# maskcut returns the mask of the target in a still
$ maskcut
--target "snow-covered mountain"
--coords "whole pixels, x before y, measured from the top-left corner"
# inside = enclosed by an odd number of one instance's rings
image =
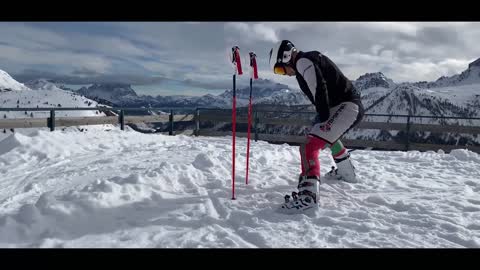
[[[38,79],[37,79],[26,82],[25,85],[29,87],[30,89],[35,90],[65,90],[58,87],[58,86],[54,81],[42,78]]]
[[[443,87],[463,85],[476,84],[480,84],[480,58],[469,64],[468,69],[459,74],[454,75],[450,77],[443,76],[436,81],[432,84],[426,85],[430,88],[437,87]]]
[[[467,70],[458,75],[453,76],[447,79],[441,78],[435,82],[421,82],[397,84],[380,72],[374,73],[366,73],[352,82],[362,94],[362,101],[369,114],[374,112],[369,110],[374,108],[398,89],[410,89],[413,96],[420,94],[427,96],[431,95],[433,100],[439,98],[446,99],[446,103],[451,103],[456,106],[465,107],[475,110],[476,101],[475,93],[480,93],[476,84],[480,84],[480,59],[471,63]],[[122,84],[96,84],[88,88],[82,88],[77,92],[87,97],[108,104],[121,106],[170,107],[206,107],[231,108],[232,89],[229,89],[218,95],[206,95],[198,97],[186,96],[139,96],[130,85]],[[257,105],[274,105],[285,106],[308,105],[309,101],[300,90],[292,89],[286,85],[260,79],[255,81],[253,88],[253,102]],[[237,89],[237,107],[243,107],[248,105],[249,87]],[[457,93],[465,97],[461,100],[453,96],[447,97],[445,93],[456,95],[455,90],[451,88],[469,88],[468,94]],[[403,111],[384,110],[384,113],[401,114]],[[463,116],[454,110],[451,115]],[[441,113],[438,111],[431,111],[426,114]],[[431,93],[420,89],[432,89]],[[412,113],[416,110],[412,108]],[[375,111],[379,112],[378,107]]]
[[[453,93],[459,91],[458,87],[451,89],[428,89],[420,88],[411,84],[401,84],[392,89],[389,94],[385,95],[379,102],[368,111],[369,114],[406,115],[438,116],[471,118],[480,116],[480,111],[478,105],[479,95],[475,98],[473,91],[462,96],[457,96]],[[463,141],[464,143],[480,145],[480,137],[477,135],[442,133],[444,134],[436,134],[428,132],[416,132],[410,136],[413,141],[439,143],[445,143],[454,144],[459,141]],[[346,136],[351,139],[402,139],[404,135],[402,132],[392,131],[370,130],[356,130]],[[410,121],[414,123],[431,124],[441,125],[448,124],[473,125],[478,126],[480,122],[476,120],[466,120],[431,118],[411,118]],[[376,117],[368,117],[368,121],[405,123],[407,119],[399,117]],[[476,93],[480,93],[480,85],[469,85],[477,90]],[[467,101],[473,101],[473,103]]]
[[[375,73],[368,73],[359,77],[357,80],[353,81],[354,86],[361,92],[362,102],[364,106],[367,111],[389,95],[392,91],[391,90],[397,86],[392,80],[388,78],[381,72]]]
[[[361,91],[366,90],[364,89],[379,88],[391,88],[396,86],[396,84],[392,80],[388,78],[382,73],[380,72],[376,72],[378,73],[367,73],[361,76],[356,80],[353,83],[356,88]]]
[[[27,86],[16,81],[10,75],[4,71],[0,70],[0,79],[3,89],[9,89],[0,92],[0,108],[34,108],[41,107],[45,108],[54,107],[97,107],[98,103],[75,93],[58,88],[55,84],[47,80],[43,79],[36,80],[25,83]],[[27,118],[49,118],[49,111],[28,111],[28,109],[24,111],[0,111],[0,119]],[[100,116],[104,116],[104,112],[94,111],[57,111],[55,116],[60,117]],[[39,129],[35,128],[25,128],[20,129],[0,129],[0,140],[5,139],[13,133],[19,132],[25,134],[29,134]],[[100,125],[96,126],[74,127],[66,128],[75,130],[104,128],[111,129],[112,125]],[[48,128],[40,128],[45,130]]]
[[[365,82],[365,77],[372,77],[372,74],[366,74],[355,81],[355,85],[362,91],[362,102],[369,108],[368,113],[394,114],[407,114],[416,115],[473,117],[480,116],[480,107],[478,106],[480,97],[480,59],[470,63],[467,69],[459,74],[449,77],[442,77],[434,82],[425,82],[405,83],[397,84],[386,78],[380,72],[372,81],[377,83]]]
[[[3,92],[15,90],[29,90],[29,88],[23,84],[18,82],[11,77],[8,73],[2,70],[0,70],[0,92]]]
[[[296,89],[292,89],[286,85],[266,80],[259,79],[255,81],[252,87],[253,104],[264,105],[279,105],[288,106],[309,104],[310,102],[306,96],[301,91]],[[248,106],[250,89],[249,87],[244,87],[246,88],[237,89],[236,93],[237,97],[237,103],[239,107]],[[218,96],[227,101],[227,108],[231,108],[232,90],[227,90]]]
[[[106,100],[112,103],[121,104],[137,100],[138,97],[136,93],[131,87],[130,85],[121,83],[104,83],[102,84],[94,84],[88,88],[84,87],[80,88],[77,92],[82,95],[96,100]]]
[[[369,113],[376,114],[394,114],[409,115],[444,116],[467,117],[476,117],[480,112],[478,108],[474,108],[468,104],[467,99],[455,98],[453,92],[447,95],[443,92],[437,90],[426,89],[420,88],[410,84],[402,84],[390,90],[389,94],[376,105],[369,110]],[[480,90],[480,85],[471,85],[476,88]],[[474,97],[474,93],[469,97]]]
[[[125,84],[116,84],[95,84],[88,88],[84,87],[76,91],[80,94],[103,103],[113,104],[119,106],[144,107],[166,107],[206,107],[227,108],[231,107],[232,90],[230,89],[219,95],[208,94],[200,97],[194,96],[158,96],[154,97],[147,95],[137,95],[131,85]],[[281,84],[266,80],[258,79],[253,85],[254,104],[274,104],[291,105],[308,104],[308,100],[299,90],[291,89],[286,85]],[[248,106],[250,87],[237,89],[237,107]]]

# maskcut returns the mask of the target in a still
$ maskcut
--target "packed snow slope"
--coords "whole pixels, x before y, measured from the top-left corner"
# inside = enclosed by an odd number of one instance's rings
[[[290,216],[274,212],[284,195],[292,191],[296,184],[300,164],[297,147],[256,142],[251,145],[250,185],[244,185],[246,139],[237,139],[237,200],[231,200],[231,137],[207,137],[171,136],[114,130],[110,131],[92,130],[83,133],[60,131],[53,132],[37,131],[29,135],[16,133],[0,142],[0,247],[7,247],[296,247],[480,247],[480,155],[464,150],[455,150],[449,154],[442,153],[355,151],[352,155],[361,182],[356,184],[334,181],[324,181],[320,188],[320,209],[317,214]],[[321,155],[322,173],[326,172],[333,163],[330,156],[324,151]]]

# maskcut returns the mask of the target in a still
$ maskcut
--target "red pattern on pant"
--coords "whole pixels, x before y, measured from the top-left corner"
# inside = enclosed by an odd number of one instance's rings
[[[309,167],[308,169],[307,176],[315,176],[320,177],[320,170],[319,151],[325,148],[327,142],[317,137],[309,135],[307,141],[305,152],[307,163]],[[303,158],[301,153],[301,165],[302,175],[305,175],[306,171],[305,171]]]

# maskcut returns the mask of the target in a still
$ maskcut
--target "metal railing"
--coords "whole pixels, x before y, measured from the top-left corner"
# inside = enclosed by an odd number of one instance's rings
[[[480,146],[472,145],[455,145],[428,143],[418,143],[412,142],[411,137],[414,132],[449,133],[471,134],[475,135],[480,134],[480,124],[470,126],[466,125],[451,124],[445,125],[416,123],[412,119],[470,120],[480,122],[480,118],[476,117],[422,116],[424,115],[400,115],[378,114],[365,114],[364,120],[357,125],[355,129],[397,130],[404,132],[405,136],[404,142],[390,141],[354,140],[342,139],[342,142],[349,147],[358,148],[365,148],[369,147],[378,149],[393,150],[401,150],[405,151],[412,150],[434,150],[438,149],[449,150],[457,148],[465,148],[480,153]],[[305,142],[305,136],[285,135],[279,134],[259,133],[258,126],[260,124],[288,126],[311,126],[313,118],[317,113],[313,111],[298,111],[292,112],[286,111],[264,110],[256,110],[252,117],[253,131],[255,140],[265,140],[271,142],[300,144]],[[227,109],[197,108],[204,111],[199,116],[199,121],[227,122],[231,122],[231,110]],[[365,119],[375,117],[403,118],[407,121],[400,123],[366,121]],[[204,130],[199,133],[200,135],[213,136],[223,136],[232,134],[228,131],[224,132]],[[248,118],[237,115],[237,123],[247,123]],[[237,136],[241,137],[246,136],[246,133],[236,132]],[[261,117],[265,114],[269,114],[274,115],[269,117]],[[310,118],[304,116],[311,115]],[[291,117],[295,115],[300,117]]]
[[[220,136],[231,135],[231,132],[223,132],[201,129],[201,122],[231,122],[231,109],[201,108],[191,108],[192,114],[175,114],[171,108],[169,114],[136,116],[127,116],[124,112],[133,111],[142,111],[146,112],[163,111],[163,108],[134,108],[112,107],[74,108],[50,107],[48,108],[0,108],[0,111],[50,111],[50,118],[30,118],[0,119],[0,128],[19,128],[48,127],[53,132],[57,126],[75,126],[109,124],[120,125],[120,129],[124,130],[126,124],[132,124],[146,122],[156,122],[169,123],[169,135],[174,135],[174,122],[179,121],[194,121],[194,136]],[[362,121],[355,129],[399,130],[405,132],[406,137],[404,142],[362,140],[343,140],[348,147],[371,147],[379,149],[404,150],[431,150],[436,148],[445,149],[450,149],[462,147],[480,153],[480,146],[468,146],[429,144],[412,143],[410,139],[412,132],[421,131],[427,131],[437,133],[448,132],[455,133],[480,134],[480,126],[421,124],[412,122],[412,118],[464,120],[480,120],[480,118],[469,117],[428,116],[410,115],[365,114],[365,118],[372,117],[406,118],[406,123],[397,123],[366,121]],[[259,124],[291,126],[311,126],[311,118],[317,113],[312,111],[287,111],[261,110],[255,109],[252,120],[253,134],[256,141],[261,140],[284,143],[304,143],[305,136],[259,133]],[[105,111],[108,116],[82,117],[57,117],[55,111]],[[248,123],[247,117],[241,115],[247,111],[240,107],[236,122],[243,125]],[[244,132],[237,132],[238,137],[247,136]],[[284,114],[284,117],[279,117],[278,114]],[[273,114],[273,116],[265,116],[265,114]],[[291,117],[296,115],[300,117]]]
[[[162,108],[139,108],[117,107],[102,107],[84,108],[62,107],[52,107],[48,108],[0,108],[0,111],[25,111],[29,112],[40,111],[50,111],[50,117],[46,118],[26,118],[0,119],[0,128],[24,128],[47,127],[53,132],[57,126],[73,126],[90,125],[113,124],[119,124],[121,130],[125,130],[125,124],[131,124],[145,122],[169,122],[169,134],[173,136],[174,128],[174,121],[191,121],[194,116],[184,115],[176,115],[172,109],[171,109],[169,114],[157,115],[135,116],[126,116],[124,112],[131,111],[143,111],[147,112],[152,111],[162,111]],[[92,111],[109,112],[110,116],[80,117],[57,117],[55,111]]]

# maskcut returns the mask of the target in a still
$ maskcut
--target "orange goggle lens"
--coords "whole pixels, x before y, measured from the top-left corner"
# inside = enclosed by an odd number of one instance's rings
[[[280,75],[286,75],[287,73],[285,66],[280,64],[276,64],[274,67],[274,73]]]

